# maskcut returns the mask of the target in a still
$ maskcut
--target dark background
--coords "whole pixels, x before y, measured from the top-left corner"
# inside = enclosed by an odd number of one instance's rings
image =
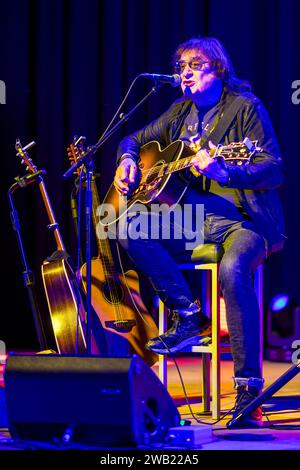
[[[95,142],[110,120],[134,77],[141,72],[172,73],[170,63],[172,54],[178,43],[196,35],[216,36],[223,42],[231,57],[238,76],[252,82],[254,93],[265,103],[279,140],[285,164],[286,181],[282,191],[287,223],[286,234],[288,238],[284,250],[272,256],[265,266],[265,304],[276,293],[286,291],[296,302],[300,301],[299,276],[300,251],[298,247],[300,210],[299,205],[299,158],[300,106],[292,103],[292,82],[300,79],[300,3],[296,0],[248,0],[244,1],[226,0],[24,0],[0,1],[0,79],[6,83],[6,105],[0,105],[1,145],[1,294],[0,339],[4,340],[9,348],[36,348],[37,342],[31,310],[22,278],[22,268],[16,239],[10,221],[6,192],[16,176],[24,172],[14,152],[15,139],[19,137],[24,145],[34,139],[38,145],[29,153],[38,167],[47,171],[46,184],[68,250],[75,256],[74,232],[68,204],[73,181],[64,181],[62,175],[68,167],[66,148],[75,133],[86,135],[89,145]],[[19,211],[28,259],[40,284],[40,264],[55,248],[55,244],[45,228],[47,223],[38,191],[32,186],[18,191],[15,201]],[[179,92],[166,85],[96,154],[96,169],[101,173],[100,186],[103,192],[112,180],[117,144],[121,137],[157,116],[178,96]],[[124,110],[126,112],[152,84],[138,82]]]

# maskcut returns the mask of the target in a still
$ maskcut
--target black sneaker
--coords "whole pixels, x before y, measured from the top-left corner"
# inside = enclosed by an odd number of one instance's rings
[[[173,320],[174,322],[171,328],[164,334],[150,340],[146,343],[146,348],[158,354],[176,353],[183,349],[189,345],[195,344],[195,336],[203,335],[207,335],[211,333],[211,323],[209,318],[203,314],[202,310],[198,310],[194,312],[184,314],[175,312],[173,315]]]
[[[260,390],[255,387],[241,385],[237,387],[237,393],[236,397],[235,406],[232,415],[233,419],[237,417],[247,405],[248,405],[260,394]],[[260,406],[254,410],[238,421],[234,427],[247,428],[245,427],[258,428],[263,426],[262,417],[262,407]]]

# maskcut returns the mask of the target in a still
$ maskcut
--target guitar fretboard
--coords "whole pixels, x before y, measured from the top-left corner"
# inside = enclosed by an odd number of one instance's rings
[[[170,174],[174,172],[182,170],[189,167],[193,165],[192,161],[195,156],[195,155],[192,156],[183,158],[165,165],[163,165],[164,167],[164,174]]]
[[[243,142],[237,142],[224,146],[217,147],[217,149],[212,149],[208,150],[211,158],[222,157],[225,161],[228,160],[234,161],[234,160],[242,162],[243,161],[249,162],[250,159],[254,151],[261,151],[261,149],[256,146],[257,141],[252,143],[252,148],[247,148]],[[173,173],[187,168],[193,165],[193,160],[196,154],[187,157],[171,162],[167,164],[161,165],[160,169],[160,173],[165,175]]]

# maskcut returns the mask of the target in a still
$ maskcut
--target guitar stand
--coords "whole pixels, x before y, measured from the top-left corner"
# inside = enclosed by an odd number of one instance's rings
[[[47,348],[47,344],[42,322],[35,289],[35,280],[33,271],[29,268],[25,252],[24,243],[22,239],[21,230],[18,214],[13,202],[13,193],[19,188],[23,188],[35,181],[38,176],[43,172],[39,171],[35,173],[37,174],[27,175],[21,178],[16,178],[16,182],[9,188],[8,193],[9,204],[11,209],[10,213],[12,225],[17,237],[23,268],[23,281],[28,293],[31,308],[40,349],[45,351]]]
[[[227,428],[232,429],[238,426],[241,421],[246,417],[254,410],[261,405],[268,399],[285,385],[292,379],[300,372],[300,360],[298,360],[298,363],[294,365],[283,374],[272,384],[268,387],[266,389],[261,395],[256,398],[243,409],[237,417],[231,420],[227,424]]]

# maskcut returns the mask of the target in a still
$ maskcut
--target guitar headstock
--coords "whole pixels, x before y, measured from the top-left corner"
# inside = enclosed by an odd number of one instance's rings
[[[17,152],[17,156],[21,158],[21,164],[25,165],[26,166],[26,170],[33,174],[34,173],[38,172],[38,170],[37,166],[33,163],[31,158],[28,156],[27,151],[28,150],[35,145],[35,142],[33,141],[28,144],[24,147],[22,147],[22,146],[19,139],[16,140],[15,148]]]
[[[259,153],[263,151],[263,149],[257,146],[258,140],[252,141],[247,137],[241,142],[233,142],[228,145],[224,146],[218,146],[215,152],[214,157],[220,157],[224,159],[228,164],[234,165],[238,165],[249,164],[254,153]]]
[[[76,163],[80,157],[84,155],[86,151],[85,146],[86,137],[85,136],[81,136],[79,137],[75,135],[73,138],[73,142],[71,143],[67,149],[69,160],[72,163]],[[80,175],[82,166],[79,166],[74,172],[74,174],[79,176]]]

